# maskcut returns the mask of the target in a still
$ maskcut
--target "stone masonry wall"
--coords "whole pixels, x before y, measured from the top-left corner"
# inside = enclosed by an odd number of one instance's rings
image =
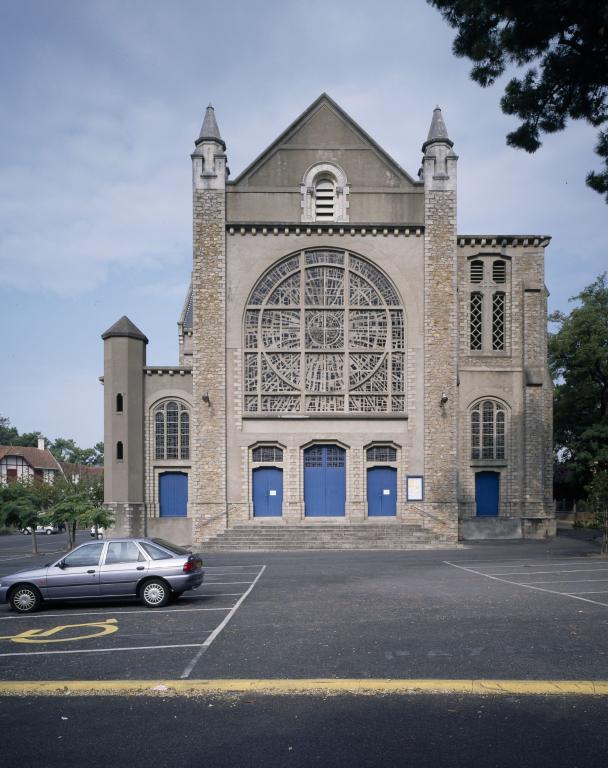
[[[452,190],[427,190],[425,194],[425,335],[424,358],[425,398],[424,416],[425,510],[431,518],[430,522],[437,534],[457,536],[457,377],[458,339],[456,281],[456,192]],[[449,398],[445,406],[440,405],[443,393]]]
[[[226,444],[225,421],[226,417],[225,288],[225,190],[195,189],[193,193],[193,246],[194,250],[193,293],[194,312],[193,325],[193,415],[191,455],[192,461],[191,493],[189,512],[193,519],[193,541],[198,545],[226,528]]]

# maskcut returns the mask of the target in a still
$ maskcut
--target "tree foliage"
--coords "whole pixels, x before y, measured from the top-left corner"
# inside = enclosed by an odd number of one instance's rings
[[[540,135],[561,131],[569,118],[585,120],[597,128],[608,124],[608,3],[604,0],[470,0],[426,0],[440,11],[447,22],[458,31],[452,47],[456,56],[469,58],[473,63],[471,78],[483,87],[491,86],[511,64],[525,69],[521,77],[514,77],[507,84],[500,104],[504,113],[518,117],[522,121],[517,129],[507,135],[507,144],[533,153],[541,146]],[[599,131],[595,151],[603,161],[602,170],[588,173],[586,180],[588,186],[605,195],[608,203],[608,128]]]
[[[91,448],[80,448],[73,439],[58,437],[55,441],[51,441],[38,431],[20,434],[17,428],[13,427],[7,417],[0,416],[0,445],[28,446],[37,447],[39,438],[42,438],[55,458],[60,461],[89,466],[103,466],[104,460],[104,442],[98,442]]]
[[[558,326],[558,331],[549,335],[549,363],[555,383],[554,418],[554,443],[559,469],[570,477],[570,483],[575,485],[581,498],[583,490],[599,472],[608,472],[608,277],[604,274],[570,301],[579,302],[568,315],[557,311],[549,319]]]

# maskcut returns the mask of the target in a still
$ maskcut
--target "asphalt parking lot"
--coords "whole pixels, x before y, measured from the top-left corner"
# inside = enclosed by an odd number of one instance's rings
[[[0,606],[0,680],[105,680],[220,678],[393,678],[608,679],[608,562],[596,558],[597,546],[585,538],[561,537],[555,540],[474,544],[458,550],[414,552],[357,552],[221,553],[205,556],[205,584],[163,609],[150,610],[133,601],[49,605],[34,615],[17,615],[6,605]],[[14,542],[0,541],[0,575],[58,557],[59,537],[40,543],[53,552],[33,559],[23,548],[23,538],[9,537]]]
[[[605,765],[608,696],[564,694],[558,687],[566,681],[608,680],[608,562],[597,557],[598,546],[587,533],[568,533],[553,540],[472,544],[456,550],[405,552],[325,552],[221,553],[205,556],[206,583],[163,609],[153,611],[131,601],[54,605],[30,616],[19,616],[0,605],[0,684],[5,692],[30,680],[29,693],[0,696],[0,715],[3,721],[3,762],[7,767],[39,764],[51,767],[78,764],[94,743],[89,765],[171,766],[385,766],[389,765],[498,766],[592,768]],[[43,539],[38,558],[28,553],[31,542],[23,536],[0,538],[0,575],[58,559],[65,543],[56,536]],[[559,695],[484,694],[449,692],[449,686],[468,679],[513,681],[521,686],[531,681],[554,681]],[[446,690],[439,694],[390,693],[388,683],[402,680],[446,681]],[[198,681],[247,687],[236,694],[191,689],[171,695],[170,684],[196,685]],[[340,686],[348,680],[371,685],[367,695],[355,695]],[[336,692],[303,690],[303,685],[330,679]],[[79,680],[110,688],[88,696],[78,692]],[[254,688],[265,679],[287,686],[271,695]],[[59,696],[45,696],[47,681],[58,681]]]

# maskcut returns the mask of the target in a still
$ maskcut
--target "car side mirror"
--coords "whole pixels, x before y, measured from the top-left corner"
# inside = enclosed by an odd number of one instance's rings
[[[66,567],[66,565],[65,560],[60,560],[56,565],[56,567],[58,567],[61,569],[65,569]]]

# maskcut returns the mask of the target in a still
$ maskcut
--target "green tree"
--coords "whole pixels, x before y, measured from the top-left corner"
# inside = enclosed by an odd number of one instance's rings
[[[588,494],[588,502],[594,513],[596,526],[602,530],[602,547],[601,552],[603,556],[608,556],[608,470],[603,469],[593,473],[593,478],[587,488]]]
[[[598,128],[608,123],[608,3],[603,0],[475,0],[426,0],[440,11],[446,21],[458,31],[453,44],[453,51],[456,56],[469,58],[473,63],[471,78],[483,87],[491,86],[510,64],[525,69],[520,78],[514,77],[506,85],[500,105],[504,113],[517,116],[521,121],[519,127],[507,135],[507,144],[534,153],[541,145],[540,136],[563,130],[568,119],[583,119]],[[589,173],[586,178],[587,185],[608,198],[608,129],[601,129],[595,151],[603,161],[602,171]]]
[[[10,425],[10,419],[0,415],[0,445],[12,445],[14,440],[18,437],[18,430]]]
[[[550,322],[555,323],[559,330],[549,335],[549,363],[555,383],[554,416],[554,445],[559,474],[567,478],[579,498],[585,495],[585,489],[592,482],[594,475],[608,470],[608,281],[605,273],[571,300],[579,303],[569,314],[557,312],[550,316]]]
[[[31,527],[32,535],[32,549],[35,555],[38,551],[36,529],[37,525],[45,522],[45,514],[54,501],[56,491],[52,484],[35,481],[19,480],[0,487],[0,518],[3,524],[16,527],[20,530]]]
[[[83,478],[78,482],[73,482],[68,479],[61,478],[56,481],[54,489],[55,496],[53,505],[49,508],[49,516],[54,524],[65,523],[68,534],[68,548],[73,548],[75,541],[76,528],[95,526],[110,527],[113,518],[102,508],[103,494],[103,486],[102,481],[96,478]]]

